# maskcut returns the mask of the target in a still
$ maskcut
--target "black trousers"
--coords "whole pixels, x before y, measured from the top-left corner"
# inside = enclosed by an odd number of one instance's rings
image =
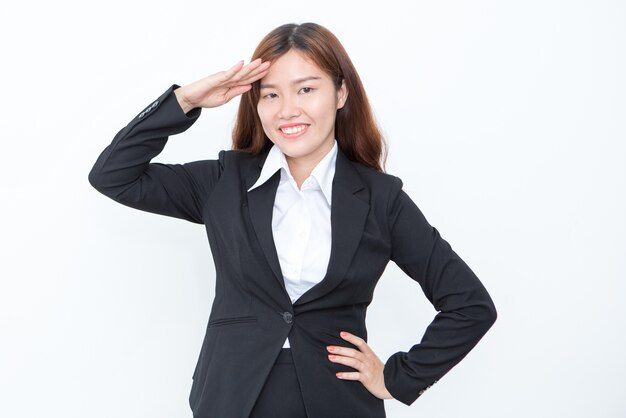
[[[305,407],[297,377],[290,348],[282,348],[280,353],[270,373],[258,398],[249,417],[252,418],[307,418]]]

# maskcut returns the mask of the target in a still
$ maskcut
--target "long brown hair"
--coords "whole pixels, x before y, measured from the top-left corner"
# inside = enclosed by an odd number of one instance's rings
[[[378,171],[384,171],[387,155],[387,145],[377,124],[359,76],[343,46],[329,30],[319,24],[309,22],[300,24],[285,24],[274,29],[263,38],[255,50],[250,62],[260,57],[264,61],[274,61],[292,49],[296,49],[313,62],[334,80],[337,91],[344,80],[348,91],[347,100],[342,108],[337,110],[335,125],[335,134],[339,147],[349,159],[363,164]],[[232,135],[232,149],[245,151],[254,154],[259,154],[270,148],[273,144],[265,134],[257,110],[260,93],[260,79],[252,83],[252,88],[242,94]]]

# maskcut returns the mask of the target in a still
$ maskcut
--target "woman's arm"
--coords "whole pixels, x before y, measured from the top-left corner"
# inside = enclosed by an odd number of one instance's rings
[[[112,142],[101,153],[87,177],[91,185],[103,194],[120,203],[137,209],[183,219],[196,223],[203,223],[202,210],[206,199],[223,171],[224,151],[220,151],[218,159],[198,161],[182,164],[149,163],[152,159],[162,151],[170,135],[174,135],[184,131],[194,124],[201,113],[201,108],[193,108],[186,114],[183,110],[175,93],[180,86],[173,84],[163,94],[116,134]]]
[[[402,180],[396,177],[391,192],[390,206],[388,211],[392,248],[391,258],[405,273],[418,282],[427,298],[439,312],[426,330],[420,343],[415,345],[407,352],[397,352],[388,359],[384,368],[385,385],[394,398],[407,405],[411,404],[424,392],[464,358],[490,328],[497,318],[496,308],[488,292],[470,268],[441,236],[436,228],[430,225],[418,207],[402,189]]]
[[[135,117],[127,126],[118,132],[109,146],[104,149],[91,170],[88,177],[90,184],[99,191],[119,203],[142,210],[183,219],[196,223],[203,223],[203,209],[206,201],[224,169],[225,151],[220,151],[218,159],[198,161],[182,164],[149,163],[152,159],[162,151],[169,136],[185,131],[198,119],[202,108],[218,107],[250,89],[251,83],[267,75],[269,64],[258,59],[244,66],[241,60],[228,70],[218,72],[181,87],[174,84],[149,106]]]

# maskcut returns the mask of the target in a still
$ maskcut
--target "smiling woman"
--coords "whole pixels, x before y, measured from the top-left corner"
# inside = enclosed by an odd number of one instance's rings
[[[257,153],[268,150],[275,143],[285,155],[290,167],[306,172],[329,151],[335,138],[341,141],[341,147],[351,160],[359,162],[375,170],[383,171],[386,158],[386,144],[375,120],[366,93],[356,69],[340,41],[325,27],[312,23],[282,25],[266,35],[256,48],[251,59],[271,62],[268,73],[259,81],[252,83],[251,89],[242,96],[233,133],[233,148]],[[282,129],[299,125],[302,132]],[[302,140],[289,141],[298,138]]]
[[[328,29],[314,23],[285,24],[271,31],[259,44],[249,65],[238,64],[184,86],[172,85],[116,135],[97,160],[88,176],[91,184],[103,194],[129,207],[205,225],[216,272],[216,291],[202,347],[192,377],[189,403],[195,418],[325,418],[338,417],[385,418],[384,400],[394,399],[409,406],[469,353],[496,320],[496,308],[482,283],[403,190],[402,179],[384,172],[383,140],[358,75],[342,45]],[[389,261],[393,261],[421,288],[438,312],[421,339],[407,351],[398,351],[383,362],[369,345],[365,317],[377,284]],[[220,150],[218,158],[178,164],[152,163],[171,136],[187,130],[199,117],[203,108],[218,107],[241,95],[231,150]]]
[[[330,77],[302,53],[292,49],[272,63],[266,76],[260,81],[260,92],[261,96],[257,106],[258,115],[266,135],[285,155],[289,168],[299,187],[308,176],[312,168],[332,149],[335,139],[335,122],[337,110],[343,107],[348,94],[344,80],[338,89]]]

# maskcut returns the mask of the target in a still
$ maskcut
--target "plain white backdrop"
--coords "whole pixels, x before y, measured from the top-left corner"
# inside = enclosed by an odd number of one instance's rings
[[[207,2],[146,0],[98,3],[71,1],[16,3],[3,7],[0,29],[2,48],[2,115],[0,313],[0,416],[66,418],[192,417],[187,400],[213,297],[215,271],[204,226],[124,207],[98,193],[87,181],[88,171],[115,134],[173,83],[182,85],[249,59],[264,34],[284,23],[313,21],[329,28],[343,43],[358,70],[389,145],[388,172],[402,178],[406,190],[428,219],[481,279],[495,301],[498,321],[467,357],[409,407],[395,400],[385,401],[388,417],[626,417],[623,389],[626,372],[625,352],[626,238],[626,6],[621,1],[390,1],[371,3],[324,1]],[[382,360],[419,342],[436,312],[415,283],[391,262],[380,281],[367,316],[369,343]],[[227,149],[239,98],[218,109],[203,109],[200,119],[187,131],[171,138],[155,162],[179,163],[217,157],[219,150]]]

